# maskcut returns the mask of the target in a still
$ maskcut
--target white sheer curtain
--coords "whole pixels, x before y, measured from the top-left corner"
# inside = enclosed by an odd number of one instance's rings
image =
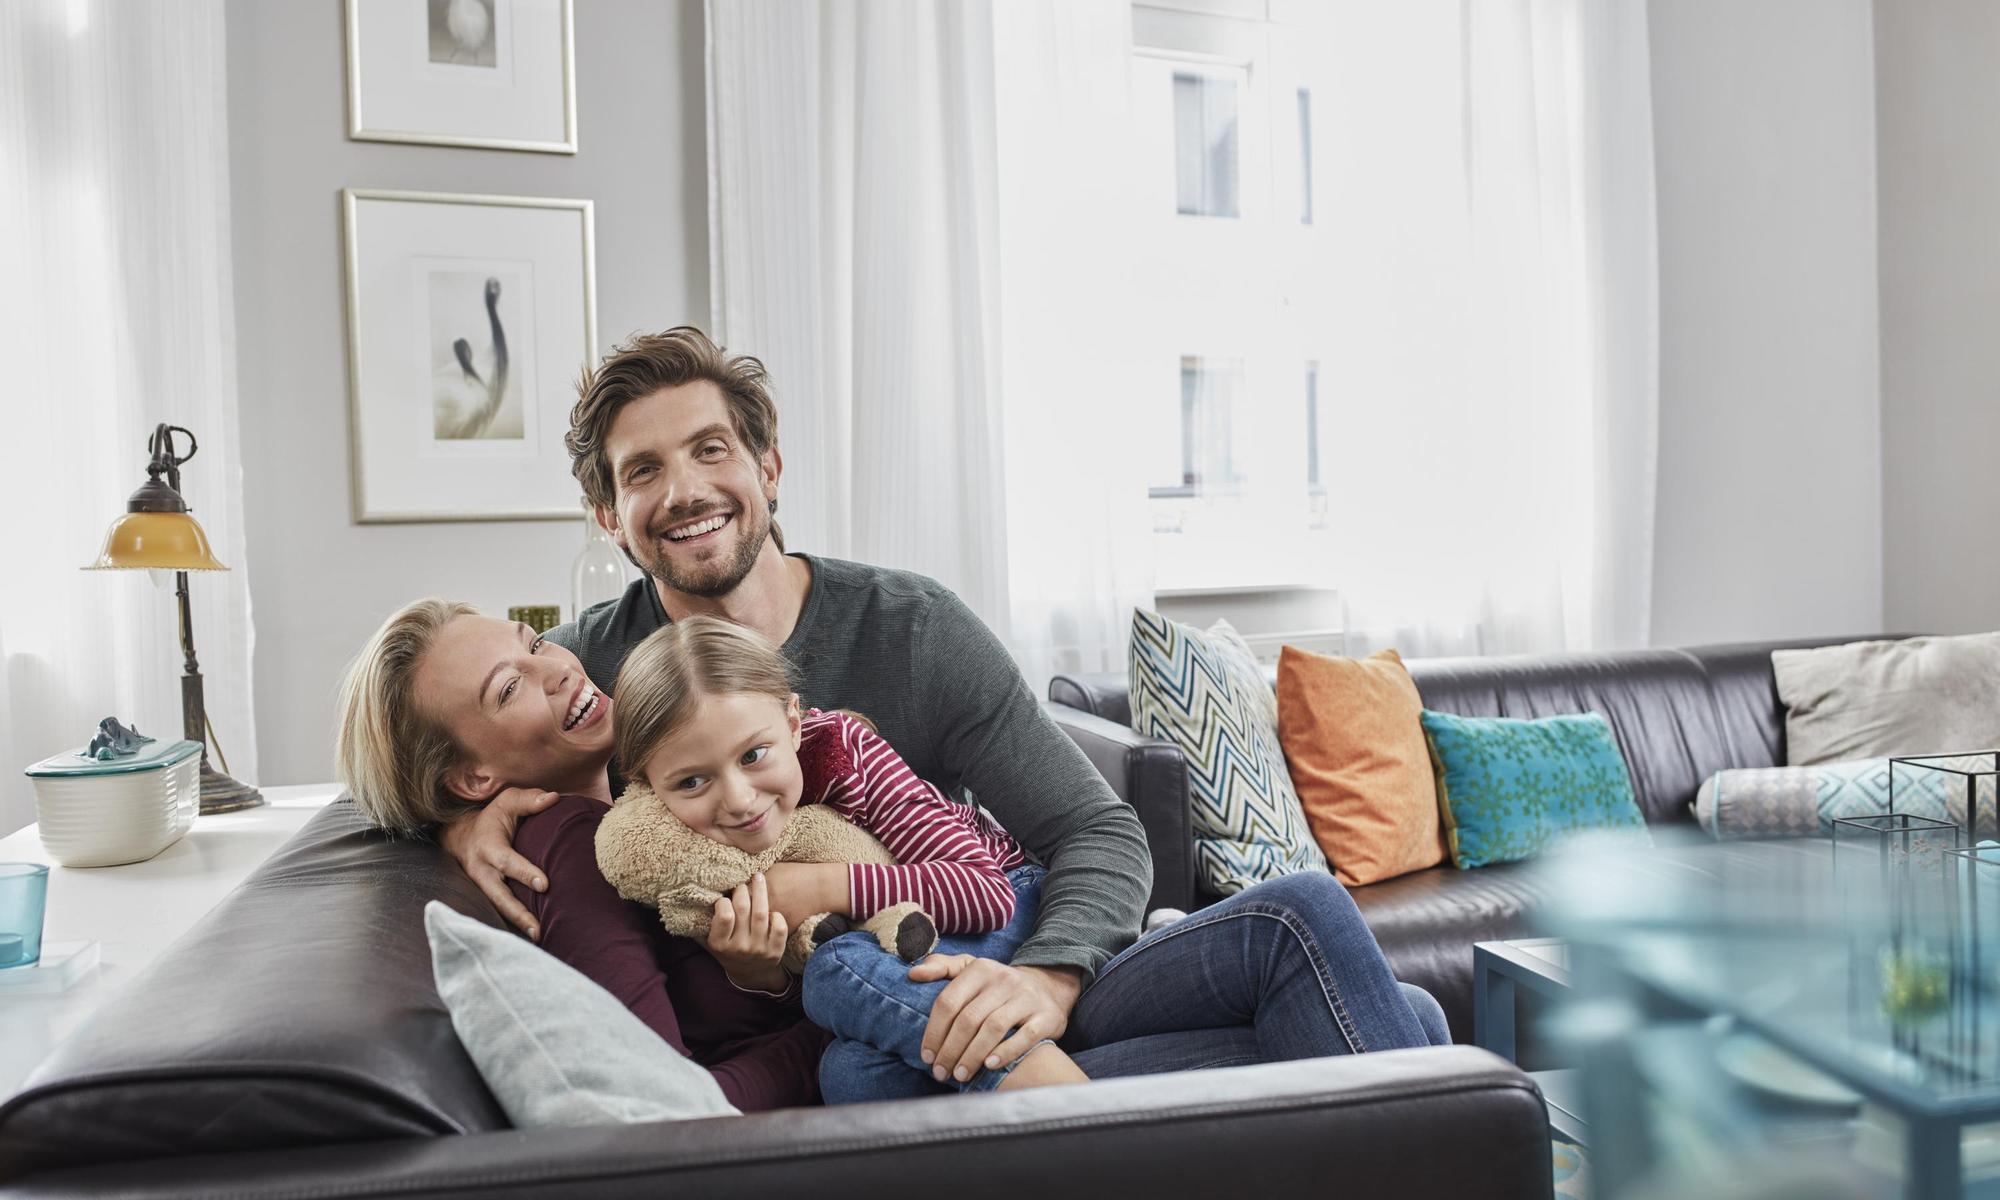
[[[1054,668],[1108,669],[1122,663],[1129,606],[1149,600],[1143,480],[1122,445],[1128,434],[1116,298],[1126,265],[1120,210],[1127,7],[1116,0],[919,3],[734,0],[708,5],[710,208],[715,334],[733,350],[763,357],[775,377],[785,469],[781,515],[789,547],[919,571],[951,585],[1008,644],[1037,688]]]
[[[0,506],[8,515],[0,601],[0,834],[33,820],[31,790],[18,768],[86,741],[100,717],[116,715],[155,737],[180,736],[179,652],[173,593],[139,572],[82,573],[130,493],[144,480],[147,435],[160,420],[186,426],[199,438],[199,453],[183,470],[184,491],[229,573],[191,576],[192,604],[210,717],[235,778],[257,780],[250,686],[251,622],[242,530],[229,231],[224,19],[222,0],[185,0],[169,5],[61,0],[15,0],[0,7],[0,315],[0,360],[6,371],[5,436],[0,438]]]
[[[1393,644],[1413,655],[1640,646],[1648,634],[1657,376],[1656,268],[1645,6],[1577,0],[1412,0],[1392,6],[1287,6],[1289,25],[1208,17],[1215,50],[1149,43],[1134,59],[1131,7],[1117,0],[929,3],[740,1],[709,6],[712,269],[717,333],[734,348],[765,356],[777,380],[787,461],[784,522],[795,547],[925,571],[955,587],[1010,644],[1037,686],[1050,669],[1118,669],[1131,605],[1151,601],[1156,544],[1227,580],[1327,583],[1345,596],[1351,649]],[[1228,169],[1241,172],[1243,201],[1211,212],[1176,194],[1175,109],[1185,77],[1222,79]],[[1232,460],[1219,494],[1172,499],[1186,533],[1154,537],[1149,468]],[[1173,427],[1192,360],[1241,372],[1226,429]],[[1306,430],[1312,426],[1325,517],[1308,522]],[[1148,29],[1182,39],[1191,18],[1151,12]],[[1311,362],[1316,415],[1299,392]]]
[[[1345,523],[1352,649],[1394,644],[1408,654],[1532,652],[1640,646],[1648,638],[1657,428],[1658,318],[1651,112],[1645,6],[1576,0],[1480,0],[1458,6],[1462,47],[1450,71],[1462,104],[1462,163],[1464,215],[1403,209],[1389,221],[1432,223],[1431,253],[1413,264],[1443,298],[1429,322],[1388,332],[1378,348],[1428,343],[1434,354],[1411,388],[1405,363],[1364,350],[1353,383],[1397,398],[1362,416],[1366,442],[1405,450],[1346,464],[1348,510],[1373,516]],[[1440,64],[1434,43],[1421,57]]]

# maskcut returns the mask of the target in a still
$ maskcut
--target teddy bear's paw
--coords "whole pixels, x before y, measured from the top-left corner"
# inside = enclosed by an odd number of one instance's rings
[[[852,920],[843,914],[829,913],[820,917],[815,923],[810,933],[811,944],[815,949],[833,938],[850,931],[854,928]]]
[[[895,938],[897,955],[905,961],[915,962],[929,954],[937,946],[938,936],[935,925],[927,915],[921,912],[913,912],[902,918],[897,927]]]

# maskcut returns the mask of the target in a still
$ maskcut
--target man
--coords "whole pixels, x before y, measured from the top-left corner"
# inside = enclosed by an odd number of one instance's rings
[[[784,552],[776,517],[782,463],[764,370],[754,358],[728,356],[699,331],[685,327],[632,339],[585,379],[567,440],[575,473],[604,528],[644,574],[619,600],[598,605],[549,635],[576,654],[597,686],[615,697],[617,672],[629,650],[662,623],[708,612],[753,628],[783,648],[806,704],[864,712],[919,776],[982,804],[1047,870],[1036,928],[1008,963],[940,955],[909,969],[912,981],[952,980],[936,1001],[923,1049],[939,1079],[1013,1061],[1043,1038],[1062,1038],[1086,988],[1135,939],[1152,871],[1141,825],[1071,741],[1042,712],[1004,647],[947,588],[909,573]],[[1120,957],[1120,985],[1093,996],[1087,1041],[1130,1043],[1092,1071],[1099,1075],[1427,1043],[1427,1036],[1339,885],[1323,874],[1279,892],[1255,889],[1190,921],[1177,946]],[[445,845],[511,920],[534,933],[527,911],[507,892],[506,877],[541,888],[536,868],[508,846],[514,822],[553,797],[512,791],[445,833]],[[840,907],[845,870],[792,864],[770,876],[771,907],[791,915]],[[1250,978],[1248,942],[1269,935],[1286,968]],[[1207,1006],[1187,997],[1187,973],[1224,978]],[[1167,1012],[1148,993],[1176,992],[1184,1002]],[[1290,934],[1238,922],[1271,917]],[[1172,1046],[1153,1039],[1188,1033]],[[1239,1026],[1233,1041],[1215,1027]]]

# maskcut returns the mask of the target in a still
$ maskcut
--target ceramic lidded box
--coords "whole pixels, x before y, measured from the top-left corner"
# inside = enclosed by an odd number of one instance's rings
[[[53,860],[66,867],[108,866],[148,860],[176,842],[192,825],[199,805],[201,745],[191,740],[149,741],[131,753],[103,760],[86,750],[71,751],[40,761],[25,770],[35,786],[40,839]]]

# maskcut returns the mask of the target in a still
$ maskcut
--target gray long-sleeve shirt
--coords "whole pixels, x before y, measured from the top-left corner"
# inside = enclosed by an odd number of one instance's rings
[[[812,569],[811,588],[796,627],[782,648],[805,704],[824,709],[852,709],[868,717],[917,774],[959,798],[974,797],[1048,870],[1036,930],[1014,955],[1015,964],[1080,967],[1087,981],[1106,960],[1134,940],[1151,883],[1151,863],[1141,824],[1073,743],[1040,709],[1012,659],[992,632],[945,586],[917,574],[801,554]],[[628,652],[669,620],[650,580],[641,578],[618,599],[595,606],[548,636],[577,654],[594,684],[615,697],[617,675]]]

